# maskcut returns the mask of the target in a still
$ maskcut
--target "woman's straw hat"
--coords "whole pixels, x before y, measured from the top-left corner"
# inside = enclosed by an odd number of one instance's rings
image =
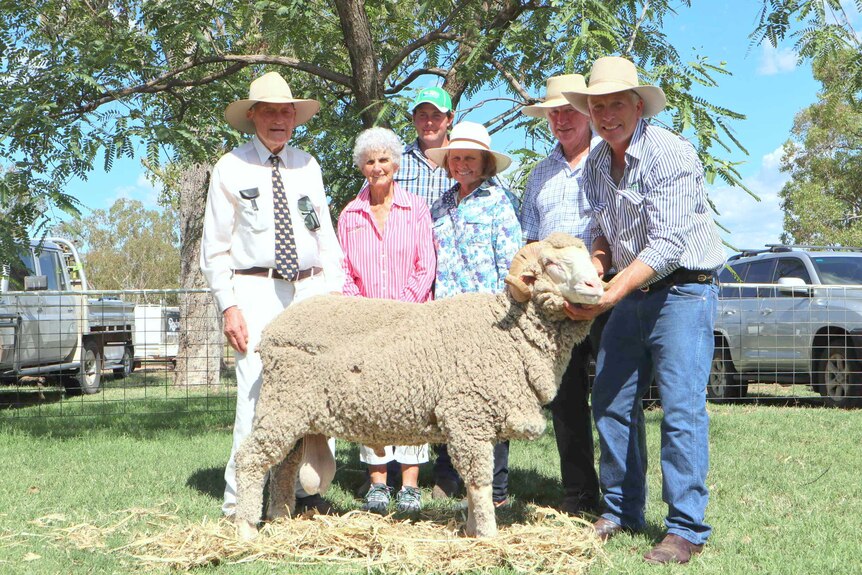
[[[477,150],[490,152],[495,160],[497,173],[504,171],[511,163],[511,159],[508,155],[491,150],[491,138],[484,126],[475,122],[463,121],[454,126],[450,135],[448,145],[440,148],[433,148],[426,150],[425,155],[439,165],[442,165],[447,153],[452,150]]]

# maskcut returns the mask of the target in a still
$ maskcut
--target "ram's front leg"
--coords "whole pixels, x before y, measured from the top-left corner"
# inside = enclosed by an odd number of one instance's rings
[[[489,441],[468,441],[450,440],[448,447],[454,467],[465,481],[467,492],[468,514],[465,531],[468,536],[483,537],[494,537],[497,533],[495,510],[492,499],[493,459],[493,443]]]

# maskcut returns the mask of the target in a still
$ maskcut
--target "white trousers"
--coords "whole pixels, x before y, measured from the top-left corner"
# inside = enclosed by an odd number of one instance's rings
[[[395,461],[403,465],[416,465],[425,463],[429,461],[428,448],[428,444],[424,444],[420,446],[384,446],[385,455],[381,457],[375,454],[373,449],[364,445],[359,446],[360,461],[370,465],[381,465],[389,463],[391,461]]]
[[[243,440],[251,433],[256,404],[259,398],[262,381],[262,362],[257,350],[263,328],[293,302],[297,302],[312,296],[327,293],[323,275],[318,275],[295,283],[263,277],[243,275],[235,275],[233,280],[239,308],[246,322],[249,338],[245,355],[234,351],[236,363],[237,397],[232,449],[224,476],[226,484],[222,509],[224,514],[229,515],[234,513],[236,501],[236,474],[235,459],[236,453]],[[307,495],[297,483],[297,498]],[[330,438],[329,443],[334,455],[335,441]]]

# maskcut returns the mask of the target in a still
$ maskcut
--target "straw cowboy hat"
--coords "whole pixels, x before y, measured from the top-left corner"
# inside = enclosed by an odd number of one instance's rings
[[[228,105],[225,111],[225,118],[229,125],[242,132],[250,134],[255,133],[255,126],[246,116],[247,111],[256,103],[260,102],[281,104],[286,103],[294,103],[296,114],[295,125],[300,125],[308,121],[320,108],[319,102],[312,99],[302,99],[294,98],[288,85],[281,75],[275,72],[269,72],[251,82],[248,99],[238,100]]]
[[[548,109],[570,105],[562,93],[566,91],[582,90],[586,88],[585,78],[579,74],[568,74],[566,75],[553,76],[547,79],[546,84],[546,94],[543,102],[524,107],[521,111],[524,115],[537,118],[546,118]]]
[[[644,104],[642,114],[645,119],[662,111],[667,103],[664,93],[659,87],[639,84],[637,70],[634,64],[625,58],[612,56],[597,59],[594,63],[591,70],[588,87],[564,91],[563,96],[580,112],[589,115],[587,96],[604,95],[633,89],[643,100]]]
[[[448,145],[440,148],[433,148],[426,150],[425,155],[439,165],[443,164],[446,154],[452,150],[475,150],[491,152],[495,160],[497,173],[504,171],[511,163],[511,158],[505,154],[491,150],[491,138],[484,126],[475,122],[463,121],[454,126],[450,135]]]

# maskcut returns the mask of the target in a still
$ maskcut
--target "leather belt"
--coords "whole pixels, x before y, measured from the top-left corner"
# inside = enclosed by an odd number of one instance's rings
[[[234,270],[234,274],[243,275],[248,275],[260,277],[265,277],[295,282],[301,281],[322,273],[323,269],[317,266],[298,271],[291,277],[285,277],[275,269],[264,267],[253,267],[245,269],[238,269]]]
[[[640,288],[641,291],[646,292],[662,289],[670,286],[691,283],[710,284],[716,281],[715,275],[711,271],[695,270],[691,270],[684,268],[678,268],[673,272],[651,284]]]

